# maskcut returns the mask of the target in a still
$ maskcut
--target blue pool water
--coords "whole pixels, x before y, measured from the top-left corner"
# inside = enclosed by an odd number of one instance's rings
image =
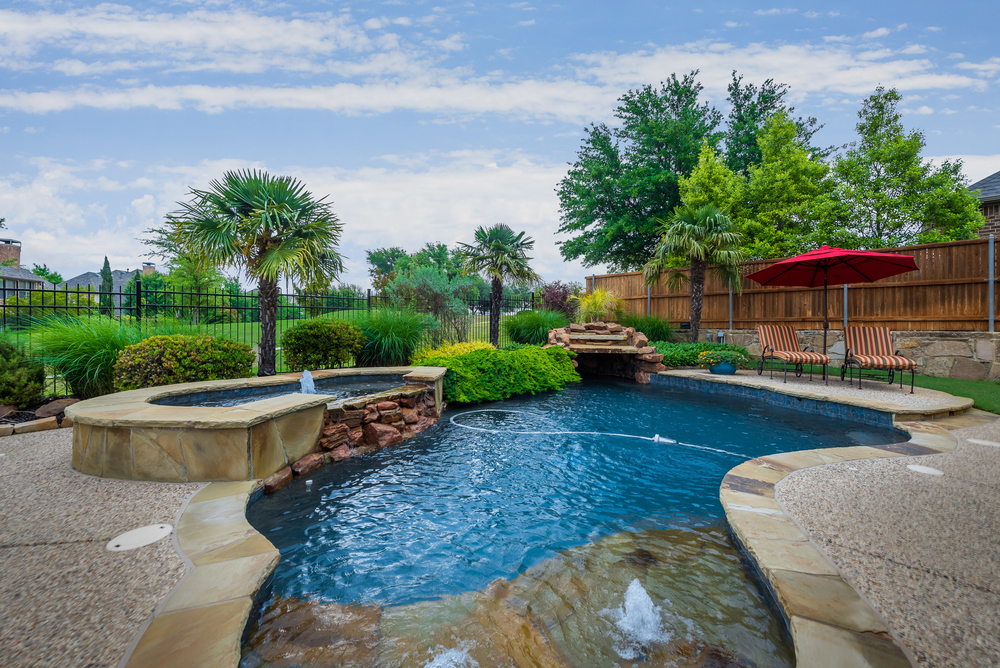
[[[809,448],[897,442],[905,438],[896,432],[761,404],[620,381],[590,380],[561,392],[447,411],[437,427],[396,447],[326,467],[253,505],[248,513],[251,523],[281,550],[281,560],[245,652],[244,667],[266,665],[279,645],[294,637],[280,665],[316,665],[307,657],[326,641],[301,641],[305,627],[324,628],[334,612],[354,621],[319,632],[365,655],[370,665],[423,665],[454,652],[480,665],[503,653],[498,665],[519,664],[517,651],[496,640],[508,618],[529,619],[545,638],[536,645],[557,651],[563,660],[586,656],[581,665],[612,665],[634,654],[648,658],[669,645],[672,657],[717,651],[734,662],[703,665],[788,665],[791,650],[728,541],[717,491],[725,472],[750,457]],[[663,633],[650,635],[634,652],[624,639],[641,609]],[[365,622],[378,628],[363,642]]]
[[[162,405],[202,407],[229,407],[301,392],[301,387],[299,382],[277,385],[259,386],[200,392],[164,397],[154,400],[153,404]],[[405,382],[400,375],[366,374],[368,375],[326,377],[314,382],[316,393],[336,396],[335,400],[351,398],[373,394],[403,386]]]

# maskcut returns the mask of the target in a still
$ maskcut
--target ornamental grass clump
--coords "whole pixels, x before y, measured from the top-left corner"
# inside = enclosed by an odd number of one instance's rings
[[[563,389],[567,384],[582,380],[572,365],[571,353],[560,347],[543,348],[538,346],[530,346],[514,350],[479,350],[456,357],[434,357],[425,359],[422,364],[448,368],[443,381],[446,402],[473,403],[502,400],[516,395]]]
[[[293,371],[324,369],[345,366],[351,362],[364,345],[366,339],[360,328],[353,324],[324,318],[317,318],[299,323],[288,329],[282,336],[282,348],[287,366]]]
[[[744,367],[749,361],[749,357],[745,354],[737,350],[710,350],[699,353],[696,359],[698,365],[704,368],[711,367],[724,362],[728,362],[738,367]]]
[[[553,329],[563,328],[570,324],[569,318],[564,312],[544,309],[533,311],[522,311],[503,320],[501,324],[504,331],[511,341],[515,343],[533,345],[541,345],[546,343],[548,332]]]
[[[31,353],[34,358],[51,367],[66,380],[73,395],[81,400],[114,392],[114,366],[120,352],[130,345],[136,344],[149,336],[171,334],[187,331],[187,326],[175,320],[148,320],[140,323],[129,317],[114,318],[105,316],[92,315],[85,317],[51,317],[34,324],[31,329]]]
[[[190,336],[180,335],[152,336],[136,344],[127,346],[119,355],[114,368],[114,384],[116,392],[179,383],[241,378],[250,376],[255,357],[249,345],[222,338],[205,335]]]
[[[435,348],[424,348],[415,352],[410,361],[411,365],[417,365],[426,366],[425,360],[434,357],[454,357],[462,355],[478,350],[493,350],[494,348],[490,343],[483,341],[475,341],[473,342],[463,342],[443,345]]]
[[[642,315],[626,314],[619,322],[625,327],[633,327],[636,331],[644,333],[650,341],[669,341],[673,340],[679,330],[669,320],[650,315]]]
[[[365,344],[355,357],[359,366],[405,366],[429,333],[437,328],[437,323],[431,316],[406,310],[386,309],[377,309],[370,312],[356,322],[365,337]]]
[[[602,321],[607,322],[617,322],[624,314],[624,300],[612,292],[599,287],[588,294],[577,295],[570,298],[570,302],[576,307],[579,323]]]

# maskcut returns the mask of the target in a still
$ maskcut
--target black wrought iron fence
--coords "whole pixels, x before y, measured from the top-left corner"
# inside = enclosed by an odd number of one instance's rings
[[[50,318],[107,318],[133,321],[154,333],[162,332],[222,336],[257,348],[261,335],[258,296],[255,291],[193,291],[144,288],[140,279],[130,283],[128,289],[106,292],[91,287],[29,288],[7,291],[0,301],[0,325],[6,337],[31,349],[38,328]],[[321,317],[356,322],[373,309],[390,308],[394,305],[388,296],[369,292],[357,295],[280,293],[277,308],[277,372],[288,371],[281,348],[282,334],[297,321]],[[450,341],[489,341],[490,299],[469,299],[465,311],[453,315],[447,334],[426,337],[425,344],[429,345],[442,339]],[[501,319],[521,311],[534,308],[534,298],[530,296],[524,298],[505,297],[501,302]],[[47,392],[50,396],[70,393],[55,369],[47,368]],[[511,343],[501,327],[500,345]]]

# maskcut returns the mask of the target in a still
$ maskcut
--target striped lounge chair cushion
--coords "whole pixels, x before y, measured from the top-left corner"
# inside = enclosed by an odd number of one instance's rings
[[[891,333],[889,327],[848,327],[845,335],[847,347],[853,354],[853,359],[865,368],[882,369],[914,369],[918,366],[915,361],[894,354]]]
[[[823,364],[829,364],[829,357],[818,353],[801,351],[794,327],[786,325],[759,325],[758,329],[761,345],[766,356],[773,356],[790,363]]]

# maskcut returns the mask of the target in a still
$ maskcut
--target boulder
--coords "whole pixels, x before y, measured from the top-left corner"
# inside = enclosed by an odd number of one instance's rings
[[[400,407],[396,402],[390,401],[377,402],[376,407],[380,413],[397,409]]]
[[[973,353],[972,349],[966,341],[937,341],[926,347],[925,351],[925,355],[929,357],[972,357]]]
[[[649,354],[657,352],[654,347],[647,346],[639,349],[637,354],[642,355]]]
[[[349,458],[353,455],[350,448],[346,443],[327,453],[327,457],[329,457],[329,461],[336,462]]]
[[[637,348],[648,347],[649,342],[647,337],[641,332],[637,332],[634,337],[632,345]]]
[[[979,340],[975,342],[976,348],[976,355],[977,359],[983,362],[995,362],[995,355],[992,341],[986,340]]]
[[[364,415],[361,421],[362,425],[367,424],[373,422],[377,420],[379,416],[378,410],[373,407],[369,411],[367,406]]]
[[[640,356],[642,360],[650,362],[661,362],[663,358],[663,355],[658,353],[647,353]]]
[[[362,423],[362,420],[366,412],[363,410],[345,410],[340,419],[340,423],[344,424],[351,428],[359,427]]]
[[[274,492],[285,486],[291,481],[293,476],[291,467],[287,466],[264,480],[264,493],[270,493]]]
[[[347,425],[342,423],[329,425],[324,428],[320,440],[320,446],[326,450],[332,450],[346,443],[349,435],[350,429]]]
[[[591,331],[606,329],[607,325],[602,321],[597,321],[584,324],[584,329]]]
[[[0,405],[0,417],[3,417],[18,410],[17,406],[7,405]]]
[[[414,408],[416,404],[416,397],[402,397],[398,399],[398,405],[402,408]]]
[[[951,368],[950,375],[951,378],[971,380],[985,380],[988,372],[987,366],[982,363],[963,357],[958,357]]]
[[[630,337],[634,335],[636,330],[631,327],[629,327],[624,330],[625,334]]]
[[[419,418],[419,414],[415,409],[411,408],[401,408],[402,413],[402,417],[404,422],[409,425],[418,422]]]
[[[63,412],[67,406],[77,403],[80,399],[68,398],[61,399],[57,399],[42,406],[35,411],[35,415],[40,418],[51,417]]]
[[[581,333],[586,331],[586,327],[582,324],[573,323],[568,326],[567,331],[572,332],[577,332]]]
[[[365,425],[363,428],[364,434],[364,443],[372,446],[385,447],[397,444],[403,440],[399,430],[389,425],[374,422]]]
[[[350,430],[348,441],[348,445],[351,447],[355,447],[363,443],[363,430],[361,427],[357,427]]]
[[[620,333],[624,330],[623,326],[617,323],[612,323],[608,325],[608,331],[611,333]]]
[[[385,410],[380,410],[379,415],[379,422],[385,424],[389,424],[400,420],[402,416],[402,410],[393,403],[394,408]],[[385,403],[391,403],[390,401]]]
[[[637,371],[634,376],[636,383],[641,384],[650,384],[649,375],[645,372],[641,371]]]
[[[321,453],[313,453],[300,459],[292,465],[291,469],[295,477],[301,477],[318,469],[324,464],[324,455]]]

